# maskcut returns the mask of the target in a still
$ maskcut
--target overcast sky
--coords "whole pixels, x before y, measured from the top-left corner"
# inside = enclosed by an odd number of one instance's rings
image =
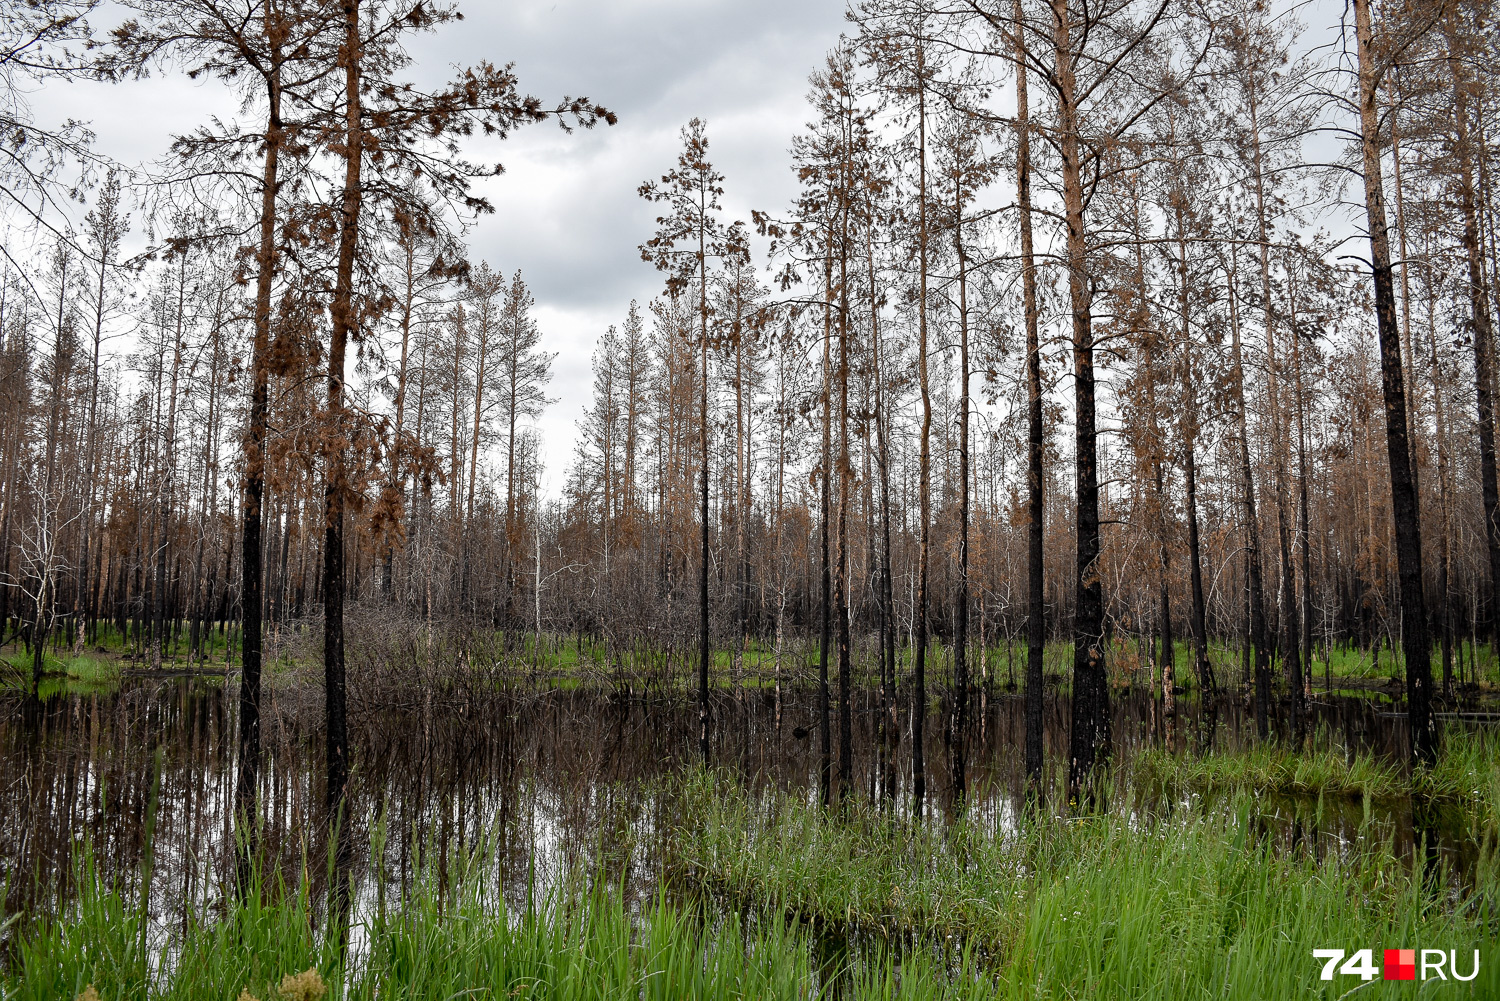
[[[779,209],[796,189],[787,151],[792,135],[808,117],[804,100],[808,77],[845,28],[843,0],[773,0],[766,2],[687,0],[560,0],[554,3],[470,3],[462,30],[433,38],[423,62],[514,61],[524,87],[545,98],[584,93],[619,114],[619,125],[568,135],[551,126],[532,127],[498,148],[507,172],[487,186],[497,212],[479,223],[470,243],[475,255],[506,271],[521,267],[537,298],[539,320],[551,350],[557,350],[552,395],[559,400],[543,418],[549,494],[559,490],[591,384],[590,356],[595,339],[611,323],[620,322],[632,297],[644,304],[661,290],[661,277],[639,257],[637,246],[651,235],[658,209],[637,197],[637,186],[674,166],[684,122],[697,115],[708,122],[711,157],[727,178],[725,203],[729,217],[749,220],[751,208]]]
[[[503,161],[507,172],[481,186],[497,210],[477,223],[468,240],[473,258],[506,273],[521,268],[538,301],[537,315],[549,350],[558,352],[550,395],[559,399],[540,422],[545,442],[547,494],[559,491],[591,384],[590,357],[597,335],[622,319],[632,297],[644,304],[662,288],[659,275],[638,257],[637,246],[652,233],[655,209],[636,196],[638,185],[674,166],[682,124],[696,115],[708,122],[711,156],[726,178],[727,217],[748,219],[751,208],[778,209],[789,203],[795,188],[787,151],[791,137],[806,119],[807,78],[846,28],[843,0],[568,0],[510,3],[467,0],[462,23],[416,40],[414,78],[430,82],[448,75],[450,68],[480,61],[514,62],[523,89],[547,101],[582,93],[617,113],[619,125],[566,135],[551,125],[533,126],[501,144],[475,143],[472,158]],[[38,120],[47,124],[68,116],[91,123],[100,152],[134,166],[163,155],[172,135],[185,132],[211,115],[233,116],[235,105],[221,85],[169,75],[120,85],[52,84],[30,96]]]

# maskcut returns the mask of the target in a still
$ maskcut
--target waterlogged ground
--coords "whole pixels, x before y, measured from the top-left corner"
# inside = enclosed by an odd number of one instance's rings
[[[1285,732],[1260,742],[1241,690],[1204,702],[1189,688],[1170,720],[1148,690],[1114,691],[1114,766],[1090,815],[1070,815],[1060,788],[1069,709],[1065,687],[1050,690],[1045,716],[1049,790],[1040,820],[1026,812],[1021,773],[1022,699],[1005,687],[1011,659],[999,658],[962,743],[949,730],[941,657],[925,718],[927,798],[919,815],[912,805],[912,748],[889,737],[911,729],[904,691],[894,728],[867,679],[856,679],[851,788],[837,788],[837,751],[825,770],[807,650],[781,664],[724,661],[716,669],[711,771],[700,766],[697,709],[669,655],[568,645],[508,654],[482,637],[440,637],[372,625],[350,651],[353,776],[345,831],[353,896],[346,936],[328,921],[320,674],[300,632],[274,651],[264,703],[260,895],[234,894],[234,717],[238,680],[216,653],[210,670],[102,656],[58,665],[34,698],[0,689],[0,1000],[76,997],[91,982],[114,1001],[234,998],[243,986],[270,1001],[282,976],[318,968],[344,998],[497,996],[592,997],[1274,997],[1261,980],[1339,998],[1355,981],[1318,984],[1309,949],[1327,943],[1461,946],[1500,939],[1500,887],[1494,857],[1500,826],[1500,730],[1489,683],[1444,706],[1445,761],[1431,776],[1411,776],[1399,690],[1382,671],[1315,679],[1311,733],[1296,751]],[[1119,657],[1117,678],[1146,678]]]
[[[628,697],[591,691],[506,689],[397,701],[353,699],[354,762],[349,828],[360,908],[410,885],[423,860],[443,865],[482,845],[492,856],[507,903],[515,909],[571,872],[606,877],[638,902],[652,898],[663,880],[663,842],[682,822],[674,779],[697,764],[697,708],[682,696]],[[180,674],[167,677],[127,677],[101,692],[58,692],[41,701],[0,695],[0,851],[7,914],[50,912],[71,897],[84,844],[100,877],[135,886],[149,847],[152,865],[144,892],[154,921],[166,929],[214,906],[233,872],[234,684],[220,676]],[[1253,827],[1290,850],[1333,854],[1373,839],[1391,842],[1398,857],[1444,870],[1460,889],[1481,848],[1473,816],[1455,801],[1413,809],[1410,799],[1266,791],[1255,799]],[[262,845],[290,886],[305,879],[317,896],[325,876],[320,693],[315,688],[283,684],[267,689]],[[822,773],[814,692],[748,689],[716,695],[712,760],[753,796],[776,790],[816,803]],[[926,717],[928,797],[923,823],[942,828],[963,812],[968,826],[993,833],[1011,829],[1021,806],[1022,701],[999,690],[985,695],[966,752],[963,807],[952,780],[954,747],[938,700]],[[1226,758],[1255,745],[1254,728],[1239,699],[1183,703],[1170,733],[1149,693],[1118,692],[1114,700],[1116,761],[1123,775],[1146,749],[1194,757],[1210,752]],[[1388,698],[1321,693],[1314,702],[1316,749],[1399,762],[1405,749],[1404,721]],[[854,719],[854,795],[885,810],[910,814],[911,748],[885,742],[875,693],[858,697]],[[1157,785],[1130,791],[1126,809],[1146,815],[1214,808],[1215,792]],[[1045,716],[1050,771],[1055,782],[1066,743],[1067,700],[1054,693]],[[1449,727],[1483,728],[1484,722],[1450,721]]]

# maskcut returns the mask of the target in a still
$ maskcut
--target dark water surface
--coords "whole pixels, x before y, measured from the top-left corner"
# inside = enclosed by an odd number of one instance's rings
[[[667,779],[697,762],[697,708],[686,696],[622,697],[576,690],[470,692],[395,706],[354,700],[350,837],[360,894],[408,885],[423,858],[439,865],[488,839],[506,897],[512,904],[577,867],[607,876],[639,898],[655,892],[662,871],[656,838],[676,822]],[[136,888],[147,844],[153,851],[149,895],[155,917],[165,926],[213,909],[233,874],[234,679],[174,676],[128,678],[108,694],[58,694],[41,702],[0,694],[0,853],[7,912],[51,910],[70,897],[83,843],[101,875]],[[287,686],[267,691],[263,735],[263,847],[289,882],[305,879],[318,891],[324,876],[321,693]],[[713,758],[753,789],[778,788],[816,797],[820,771],[815,692],[791,690],[778,702],[768,688],[717,695]],[[1461,815],[1414,825],[1410,803],[1263,797],[1257,825],[1289,846],[1335,852],[1362,833],[1394,839],[1398,850],[1415,859],[1424,825],[1442,857],[1460,874],[1475,850]],[[1011,825],[1020,801],[1023,704],[1018,694],[983,695],[967,748],[967,812],[997,830]],[[1325,695],[1314,702],[1318,743],[1401,758],[1405,723],[1388,699]],[[860,693],[854,715],[854,783],[865,798],[894,792],[896,808],[910,811],[910,748],[901,744],[892,760],[880,735],[878,694]],[[1207,712],[1197,703],[1180,704],[1174,742],[1182,753],[1232,750],[1255,740],[1242,701],[1226,697]],[[927,719],[928,823],[953,817],[952,742],[939,707]],[[1148,693],[1115,698],[1114,742],[1117,761],[1165,738],[1159,712]],[[1067,698],[1053,693],[1045,712],[1049,770],[1059,768],[1066,743]],[[1171,810],[1179,804],[1143,801],[1138,809]]]

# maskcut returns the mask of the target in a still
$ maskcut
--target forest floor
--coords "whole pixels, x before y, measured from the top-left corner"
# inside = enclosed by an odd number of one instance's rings
[[[546,634],[539,643],[530,633],[508,651],[500,632],[469,633],[453,656],[494,667],[501,679],[563,688],[590,684],[671,687],[695,682],[694,655],[636,645],[618,646],[578,635]],[[210,676],[234,673],[238,658],[237,640],[222,630],[209,630],[196,653],[182,637],[167,643],[158,659],[139,641],[127,641],[111,627],[87,644],[50,643],[44,659],[44,691],[83,693],[105,691],[127,676],[189,672]],[[781,651],[753,639],[740,651],[715,648],[709,682],[716,688],[770,689],[779,684],[803,684],[819,670],[817,641],[789,644]],[[1313,691],[1404,695],[1404,669],[1398,652],[1341,645],[1319,648],[1310,668],[1308,683]],[[264,654],[269,681],[282,677],[292,684],[321,663],[315,623],[296,623],[271,629]],[[1025,671],[1025,644],[988,644],[972,666],[977,685],[1015,692]],[[1456,683],[1476,695],[1500,693],[1500,662],[1488,644],[1463,642],[1454,650]],[[1115,687],[1159,687],[1160,679],[1137,638],[1116,638],[1106,659]],[[24,686],[31,675],[32,656],[18,638],[0,649],[0,686]],[[1069,641],[1052,641],[1045,647],[1044,668],[1049,684],[1067,687],[1074,652]],[[1244,650],[1219,642],[1210,644],[1209,658],[1221,685],[1243,674]],[[1176,691],[1191,694],[1199,688],[1190,643],[1175,644]],[[952,672],[951,648],[935,646],[928,660],[929,677],[939,681]],[[860,656],[855,669],[855,685],[879,685],[878,676]],[[898,674],[911,672],[913,651],[904,646],[897,649]],[[1441,687],[1441,650],[1434,647],[1434,681]],[[830,675],[838,668],[830,657]]]

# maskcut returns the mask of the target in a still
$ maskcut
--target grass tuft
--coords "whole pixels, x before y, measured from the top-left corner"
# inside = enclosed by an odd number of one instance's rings
[[[1253,796],[1241,790],[1222,807],[1153,817],[1127,801],[1108,814],[1072,820],[1033,817],[1015,830],[993,834],[962,820],[946,828],[896,821],[861,804],[830,812],[785,794],[750,795],[727,778],[698,776],[683,791],[688,809],[669,852],[680,877],[736,908],[760,908],[829,932],[890,941],[963,944],[994,980],[996,997],[1130,998],[1339,996],[1352,985],[1320,982],[1312,948],[1380,948],[1406,942],[1462,950],[1493,941],[1495,864],[1491,847],[1479,859],[1475,893],[1455,895],[1411,872],[1388,841],[1367,837],[1291,852],[1259,832]],[[1455,997],[1500,997],[1500,969],[1490,960],[1475,984],[1428,985]]]
[[[1430,801],[1462,804],[1480,830],[1495,834],[1500,828],[1500,736],[1481,730],[1448,729],[1435,767],[1417,771],[1367,754],[1326,747],[1299,752],[1284,745],[1264,743],[1229,753],[1213,753],[1199,757],[1186,754],[1175,755],[1157,748],[1144,750],[1135,757],[1126,781],[1137,790],[1173,795],[1187,791],[1277,793],[1311,796],[1339,796],[1392,799],[1416,796]]]

